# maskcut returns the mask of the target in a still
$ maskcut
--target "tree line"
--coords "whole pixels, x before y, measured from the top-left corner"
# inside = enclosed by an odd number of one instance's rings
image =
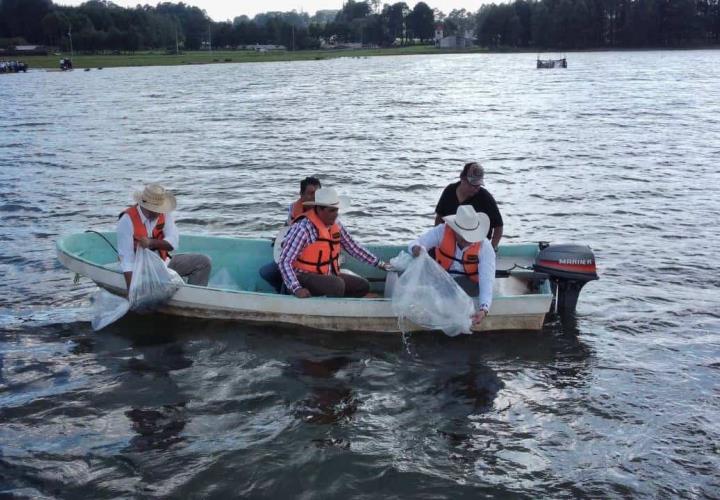
[[[67,50],[71,39],[75,50],[93,52],[113,50],[128,51],[166,49],[198,50],[204,48],[230,48],[258,44],[283,45],[291,50],[319,48],[322,43],[359,43],[384,47],[396,44],[428,43],[434,39],[436,25],[442,25],[444,35],[461,35],[475,39],[480,46],[491,47],[555,49],[682,46],[720,43],[720,0],[515,0],[511,3],[487,4],[475,12],[458,9],[445,14],[421,1],[412,8],[405,2],[381,5],[381,0],[358,1],[348,0],[341,10],[323,10],[311,15],[295,12],[268,12],[252,17],[240,16],[231,21],[215,22],[202,9],[182,3],[162,2],[154,6],[140,5],[134,8],[123,8],[107,0],[90,0],[76,7],[55,5],[51,0],[0,0],[0,45],[15,42],[57,46]]]
[[[476,16],[476,31],[479,43],[484,46],[541,47],[567,49],[632,47],[666,47],[719,44],[720,40],[720,0],[544,0],[540,1],[516,0],[511,4],[489,5],[482,6]]]

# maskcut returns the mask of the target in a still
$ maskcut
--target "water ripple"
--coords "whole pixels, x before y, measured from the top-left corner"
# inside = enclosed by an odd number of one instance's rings
[[[158,68],[132,68],[66,73],[31,72],[0,86],[0,102],[12,104],[0,116],[0,275],[0,479],[5,493],[22,497],[205,497],[479,497],[714,497],[719,490],[717,358],[720,336],[718,243],[717,156],[720,65],[717,51],[573,53],[568,71],[537,71],[529,54],[476,54]],[[360,241],[404,243],[430,226],[439,193],[470,159],[484,162],[487,185],[502,206],[507,241],[571,241],[591,244],[597,254],[602,278],[583,291],[576,325],[549,324],[542,333],[448,339],[431,336],[350,338],[331,334],[131,315],[98,335],[89,331],[87,300],[94,287],[83,279],[77,286],[54,258],[56,236],[86,229],[110,229],[141,183],[161,179],[178,193],[178,220],[183,233],[273,237],[304,176],[316,175],[354,200],[346,220]]]

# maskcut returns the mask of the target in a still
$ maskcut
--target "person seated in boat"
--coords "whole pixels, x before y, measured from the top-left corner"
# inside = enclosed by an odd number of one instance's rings
[[[491,221],[485,213],[477,212],[469,205],[460,205],[455,215],[444,216],[444,221],[409,244],[409,250],[416,258],[424,249],[442,267],[450,273],[458,284],[472,297],[476,297],[476,313],[473,317],[473,324],[479,324],[486,317],[492,303],[493,285],[495,277],[496,257],[491,243],[487,236]]]
[[[450,184],[444,189],[435,209],[435,225],[441,224],[445,216],[456,214],[459,206],[466,205],[472,206],[476,211],[485,213],[490,218],[490,228],[487,236],[491,240],[493,248],[497,250],[503,231],[503,220],[494,197],[484,187],[484,169],[478,162],[471,162],[465,164],[460,176],[460,181]]]
[[[350,235],[344,226],[337,220],[339,211],[344,204],[334,188],[321,188],[316,191],[314,201],[304,202],[304,206],[312,208],[294,220],[285,238],[278,264],[286,287],[289,292],[300,298],[316,296],[341,297],[363,297],[369,292],[369,282],[364,278],[341,271],[339,261],[341,250],[345,250],[350,255],[360,261],[389,271],[389,265],[359,245]]]
[[[176,200],[174,195],[158,184],[147,184],[143,190],[134,194],[135,205],[129,207],[119,215],[117,226],[117,244],[121,267],[128,289],[131,282],[136,248],[141,247],[156,251],[170,269],[174,270],[191,285],[206,286],[211,272],[211,260],[207,255],[186,253],[169,255],[179,244],[179,235],[172,212],[176,209]]]
[[[321,188],[321,181],[316,177],[311,176],[304,179],[300,182],[300,197],[288,207],[288,216],[286,222],[286,226],[278,233],[272,246],[281,245],[287,231],[287,226],[290,226],[294,220],[309,209],[303,203],[314,201],[315,194],[316,190]],[[273,261],[261,267],[259,271],[260,276],[280,294],[283,281],[277,262]]]
[[[289,206],[288,215],[286,222],[287,226],[291,225],[294,220],[309,209],[303,203],[314,201],[315,197],[315,192],[322,187],[319,179],[313,176],[309,176],[300,181],[300,195],[298,199]]]

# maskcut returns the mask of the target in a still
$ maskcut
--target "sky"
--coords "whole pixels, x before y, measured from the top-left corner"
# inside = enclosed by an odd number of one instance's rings
[[[294,10],[306,12],[312,16],[317,10],[330,9],[341,9],[343,0],[183,0],[186,4],[196,6],[206,11],[209,16],[215,21],[231,20],[235,17],[243,14],[252,17],[257,13],[271,11],[290,11]],[[456,8],[464,8],[474,12],[484,3],[490,3],[490,0],[424,0],[432,8],[438,8],[446,14]],[[133,7],[139,4],[148,4],[153,5],[157,4],[159,0],[111,0],[116,4],[122,6]],[[80,5],[85,0],[55,0],[55,4],[66,5]],[[403,0],[412,8],[417,2],[413,0]],[[389,0],[382,3],[393,3],[397,0]],[[176,3],[181,0],[171,0]],[[500,3],[500,0],[495,0],[495,3]]]

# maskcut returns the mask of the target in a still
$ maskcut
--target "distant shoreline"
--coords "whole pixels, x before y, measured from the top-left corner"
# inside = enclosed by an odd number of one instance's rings
[[[620,48],[608,48],[573,50],[501,49],[476,48],[466,49],[439,49],[428,45],[377,49],[331,50],[276,51],[260,52],[239,50],[207,51],[198,51],[186,52],[179,55],[149,52],[113,55],[109,54],[77,55],[73,57],[74,69],[125,67],[172,66],[241,63],[320,60],[339,58],[361,58],[383,56],[443,54],[507,54],[512,53],[546,55],[565,54],[583,52],[616,52],[676,50],[719,50],[719,45],[678,47]],[[14,56],[10,59],[21,60],[29,64],[30,69],[59,69],[59,59],[70,54],[44,56]]]

